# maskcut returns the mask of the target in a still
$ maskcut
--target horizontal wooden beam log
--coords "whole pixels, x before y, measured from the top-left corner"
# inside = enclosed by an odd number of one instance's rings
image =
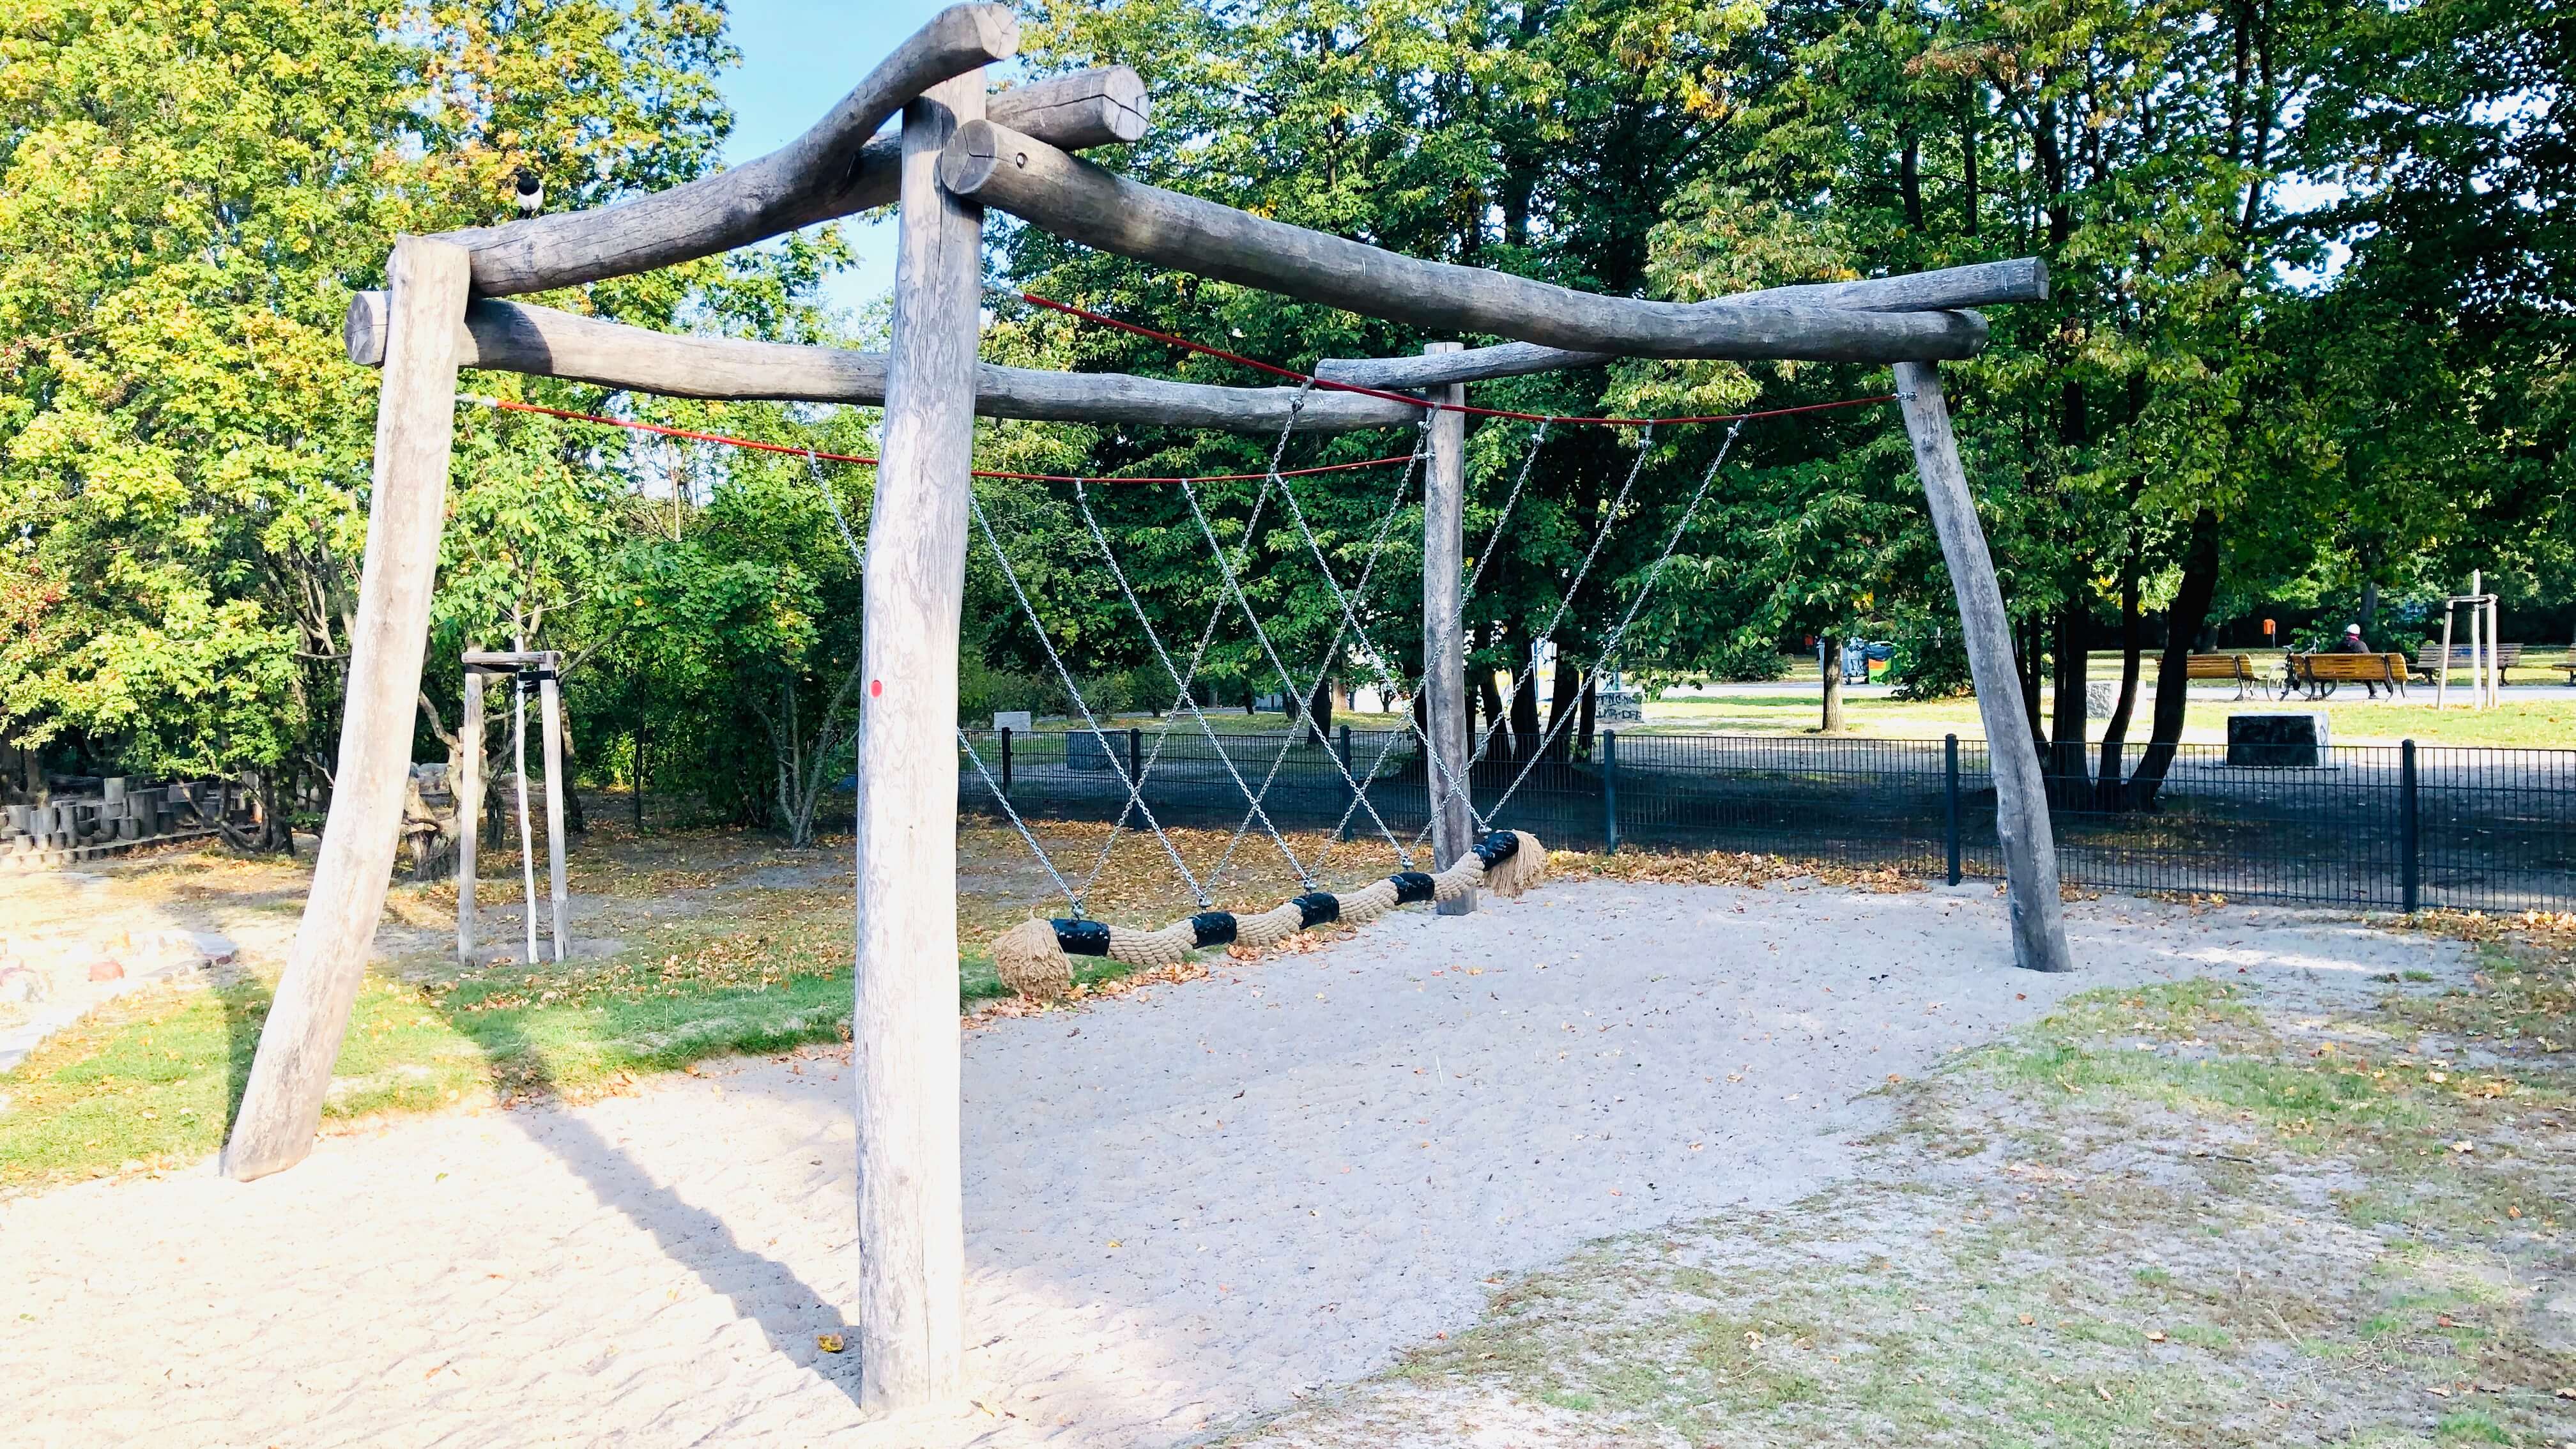
[[[1985,339],[1984,319],[1965,312],[1878,312],[1798,304],[1684,304],[1598,296],[1502,273],[1418,260],[1119,177],[1039,140],[988,120],[963,125],[941,158],[940,179],[952,192],[1012,213],[1052,233],[1107,252],[1431,330],[1490,334],[1562,348],[1637,356],[1873,362],[1962,358],[1975,354]]]
[[[1796,285],[1737,294],[1695,306],[1788,304],[1844,307],[1867,311],[1949,310],[2046,299],[2049,275],[2041,258],[2021,258],[1898,276],[1837,283]],[[1328,380],[1383,389],[1408,390],[1549,371],[1598,366],[1617,359],[1614,354],[1571,350],[1517,342],[1454,352],[1379,359],[1327,359],[1317,365],[1317,375]]]
[[[730,250],[812,224],[895,203],[898,139],[874,133],[928,87],[1016,53],[1017,25],[1007,6],[977,3],[945,9],[868,75],[824,120],[784,148],[737,168],[665,191],[608,206],[444,234],[472,252],[473,285],[480,296],[516,295],[626,275]],[[1035,82],[993,96],[990,113],[1069,149],[1133,140],[1145,134],[1146,88],[1133,69],[1118,66]]]
[[[874,406],[883,402],[887,362],[881,353],[664,333],[528,304],[476,298],[460,322],[459,361],[465,367],[553,377],[660,395],[727,400],[811,401]],[[1300,389],[1223,387],[1104,373],[1072,373],[984,364],[979,367],[977,413],[1001,418],[1272,433],[1289,424]],[[1295,431],[1324,433],[1413,424],[1422,409],[1401,401],[1333,391],[1313,391],[1296,410]],[[361,365],[380,366],[385,352],[385,293],[364,291],[353,297],[343,331],[350,358]]]

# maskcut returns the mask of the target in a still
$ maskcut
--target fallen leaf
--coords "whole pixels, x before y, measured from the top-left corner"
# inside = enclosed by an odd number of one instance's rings
[[[2167,1341],[2167,1335],[2160,1329],[2147,1333],[2148,1342],[2161,1343]]]
[[[845,1350],[846,1344],[843,1335],[834,1333],[822,1333],[817,1335],[816,1342],[818,1349],[825,1353],[838,1354]]]

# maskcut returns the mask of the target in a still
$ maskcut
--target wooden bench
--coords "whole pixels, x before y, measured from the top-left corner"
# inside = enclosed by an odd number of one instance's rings
[[[2250,654],[2194,654],[2187,658],[2187,681],[2214,680],[2231,681],[2237,685],[2237,699],[2244,698],[2248,688],[2260,684]]]
[[[2493,666],[2496,670],[2499,683],[2503,683],[2507,672],[2520,664],[2525,646],[2517,643],[2495,645]],[[2432,648],[2421,655],[2412,670],[2426,683],[2433,683],[2441,668],[2441,650]],[[2466,645],[2454,645],[2450,652],[2450,662],[2455,674],[2464,673],[2471,665],[2471,651]],[[2576,682],[2576,667],[2563,664],[2557,667],[2570,670],[2571,682]]]
[[[2341,683],[2390,686],[2401,698],[2406,690],[2407,663],[2402,653],[2362,654],[2324,652],[2287,655],[2283,696],[2295,691],[2314,701],[2330,696]]]

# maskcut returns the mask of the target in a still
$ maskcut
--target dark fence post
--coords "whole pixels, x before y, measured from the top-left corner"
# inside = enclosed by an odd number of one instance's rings
[[[1000,765],[1000,784],[1003,795],[1007,798],[1012,787],[1012,746],[1013,730],[1006,726],[999,729]]]
[[[2420,827],[2416,744],[2411,738],[2401,742],[2399,793],[2399,839],[2401,898],[2404,910],[2410,913],[2420,910]]]
[[[1127,774],[1134,787],[1134,799],[1126,815],[1133,815],[1143,812],[1142,733],[1140,727],[1131,727],[1128,733],[1128,749]]]
[[[1616,781],[1617,765],[1616,734],[1615,730],[1603,730],[1600,737],[1605,841],[1605,851],[1614,854],[1620,845],[1616,801]]]
[[[1341,825],[1337,835],[1338,840],[1346,842],[1352,838],[1351,816],[1356,812],[1359,795],[1356,778],[1352,773],[1351,727],[1346,723],[1339,726],[1336,746],[1341,764],[1341,772],[1347,778],[1343,789],[1344,803]]]
[[[1960,789],[1960,754],[1958,737],[1954,733],[1944,736],[1946,882],[1954,887],[1962,882],[1962,835]]]

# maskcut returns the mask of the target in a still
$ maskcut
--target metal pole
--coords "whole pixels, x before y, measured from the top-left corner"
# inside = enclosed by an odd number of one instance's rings
[[[1129,809],[1131,814],[1141,811],[1143,800],[1143,788],[1141,728],[1131,727],[1128,733],[1128,747],[1127,774],[1136,791],[1136,804]]]
[[[1013,732],[1011,727],[1005,726],[999,730],[1000,746],[1000,782],[1003,795],[1007,798],[1012,788],[1012,748]]]
[[[1604,730],[1601,735],[1605,852],[1615,854],[1620,844],[1616,798],[1616,777],[1617,769],[1616,734],[1615,730]]]
[[[2487,637],[2489,648],[2489,706],[2500,707],[2504,668],[2502,660],[2500,626],[2500,596],[2490,593],[2487,597],[2486,608],[2488,612]]]
[[[1960,783],[1960,749],[1958,735],[1948,734],[1944,743],[1946,880],[1949,885],[1958,886],[1963,879]]]
[[[1345,803],[1338,839],[1347,843],[1352,837],[1351,816],[1355,814],[1360,793],[1352,769],[1351,727],[1346,723],[1339,726],[1337,746],[1343,774],[1346,780],[1344,787]]]
[[[2420,910],[2420,815],[2416,742],[2410,738],[2401,742],[2399,794],[2399,835],[2401,894],[2403,909],[2409,913]]]

